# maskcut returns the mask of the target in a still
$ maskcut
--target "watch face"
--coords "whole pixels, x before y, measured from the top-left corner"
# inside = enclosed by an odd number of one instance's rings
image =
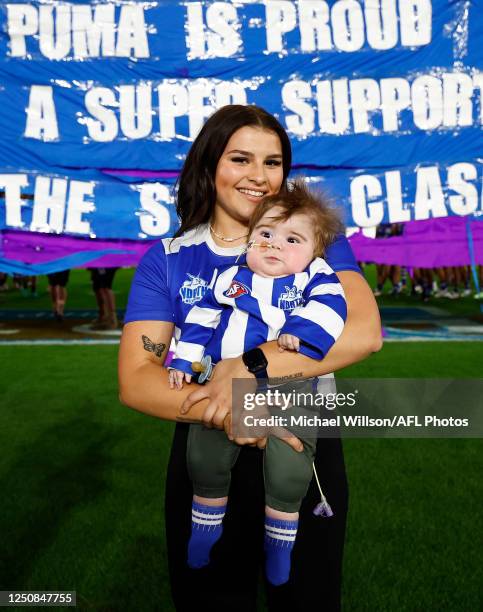
[[[243,360],[249,371],[253,372],[265,369],[268,363],[264,354],[261,349],[253,349],[243,354]]]

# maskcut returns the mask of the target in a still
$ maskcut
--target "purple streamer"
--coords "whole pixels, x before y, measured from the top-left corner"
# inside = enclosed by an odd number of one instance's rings
[[[404,234],[400,236],[381,239],[373,239],[365,237],[361,232],[350,237],[351,246],[358,261],[414,267],[429,268],[443,266],[462,266],[471,264],[471,258],[468,246],[465,218],[454,218],[448,218],[409,222],[404,225]],[[483,264],[483,223],[479,221],[472,221],[471,226],[473,238],[475,260],[476,264]]]
[[[466,231],[466,219],[448,218],[405,223],[404,235],[383,239],[369,239],[361,233],[351,236],[350,242],[358,261],[418,267],[456,266],[471,265],[471,260]],[[1,257],[30,264],[35,264],[47,262],[80,252],[114,249],[128,252],[121,254],[108,254],[80,267],[113,267],[136,266],[143,255],[158,239],[140,241],[122,240],[105,240],[18,231],[4,231],[0,233],[1,243]],[[475,264],[483,264],[483,222],[474,220],[471,224]]]
[[[28,264],[44,263],[76,253],[81,252],[113,249],[127,251],[127,253],[105,255],[79,267],[119,267],[136,266],[143,255],[158,239],[146,241],[112,240],[89,239],[18,231],[3,231],[2,236],[2,257],[9,260],[18,260]]]

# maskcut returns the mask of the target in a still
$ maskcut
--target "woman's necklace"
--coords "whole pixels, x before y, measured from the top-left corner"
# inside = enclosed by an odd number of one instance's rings
[[[216,233],[211,224],[210,223],[209,227],[214,236],[218,238],[219,240],[230,243],[241,239],[244,238],[248,237],[248,234],[243,235],[238,237],[234,237],[232,238],[223,236]]]

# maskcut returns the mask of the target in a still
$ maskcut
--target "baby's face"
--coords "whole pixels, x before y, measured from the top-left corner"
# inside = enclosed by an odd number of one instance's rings
[[[302,213],[294,215],[286,221],[274,221],[275,217],[279,216],[282,211],[279,207],[274,207],[261,219],[249,237],[249,241],[254,241],[255,245],[247,251],[247,265],[254,272],[264,277],[281,277],[303,271],[314,258],[315,241],[312,218]]]

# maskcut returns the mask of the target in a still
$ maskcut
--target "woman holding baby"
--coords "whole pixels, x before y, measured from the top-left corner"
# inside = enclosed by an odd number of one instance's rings
[[[285,130],[272,115],[257,107],[233,105],[220,109],[206,123],[190,149],[179,180],[177,209],[181,225],[174,239],[165,239],[153,246],[140,263],[131,290],[120,351],[119,370],[121,400],[130,407],[159,418],[177,421],[168,468],[166,491],[166,532],[172,595],[177,610],[255,610],[260,568],[264,559],[264,518],[265,500],[263,466],[265,439],[246,438],[233,440],[241,449],[231,472],[231,482],[222,535],[212,549],[209,564],[195,570],[187,565],[187,550],[191,534],[193,489],[187,466],[186,453],[190,421],[230,432],[232,379],[254,379],[257,368],[264,365],[268,377],[299,380],[329,374],[364,358],[381,347],[380,321],[375,300],[358,267],[345,236],[341,234],[326,248],[324,257],[342,285],[347,303],[347,319],[343,331],[322,360],[295,350],[281,350],[275,339],[260,344],[257,352],[223,359],[216,364],[211,380],[201,387],[193,383],[170,389],[168,370],[163,366],[173,334],[176,338],[191,309],[209,292],[215,270],[243,262],[250,218],[265,198],[284,192],[291,164],[291,146]],[[321,495],[313,478],[301,506],[297,537],[293,548],[289,581],[279,585],[267,584],[267,603],[270,610],[340,609],[341,573],[348,495],[341,441],[337,439],[318,439],[314,453],[322,487],[335,515],[324,520],[311,514]],[[296,452],[303,452],[303,443],[294,437],[283,440]]]

